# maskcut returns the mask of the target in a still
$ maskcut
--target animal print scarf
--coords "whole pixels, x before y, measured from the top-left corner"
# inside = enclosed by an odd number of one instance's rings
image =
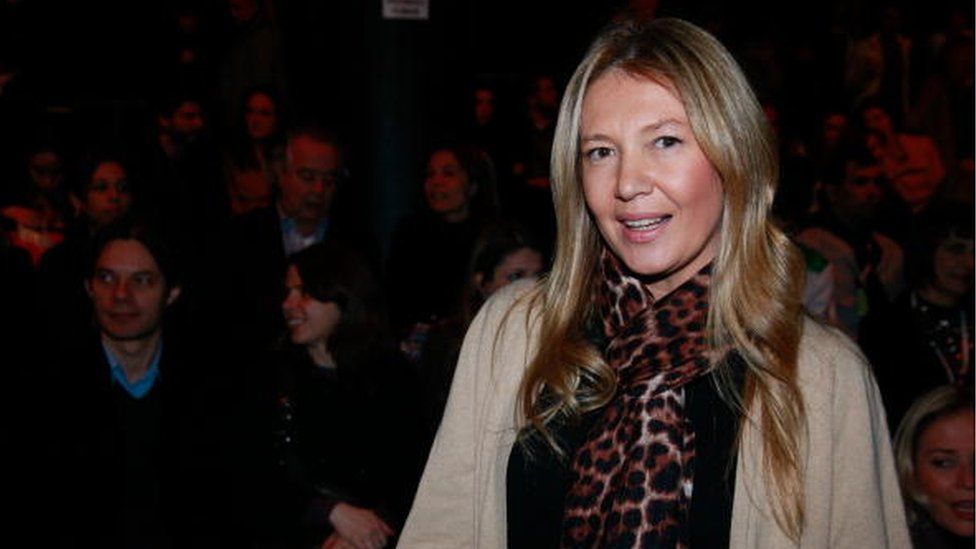
[[[604,249],[600,264],[602,278],[596,297],[608,342],[604,357],[617,374],[618,390],[573,458],[569,492],[565,505],[562,540],[563,547],[687,547],[688,523],[694,470],[695,440],[693,427],[685,412],[685,384],[709,372],[712,364],[706,356],[705,333],[710,267],[704,268],[688,281],[655,303],[642,282],[626,271],[614,254]]]

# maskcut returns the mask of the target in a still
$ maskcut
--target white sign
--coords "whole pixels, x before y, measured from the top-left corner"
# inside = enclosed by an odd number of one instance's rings
[[[383,0],[383,19],[429,20],[429,0]]]

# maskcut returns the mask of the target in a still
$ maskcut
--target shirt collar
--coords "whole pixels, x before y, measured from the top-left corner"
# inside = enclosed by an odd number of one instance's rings
[[[120,385],[130,395],[136,399],[141,399],[153,388],[159,376],[159,368],[163,345],[161,340],[144,375],[139,379],[134,382],[129,381],[122,366],[106,343],[102,340],[102,347],[110,369],[110,373],[112,380]]]

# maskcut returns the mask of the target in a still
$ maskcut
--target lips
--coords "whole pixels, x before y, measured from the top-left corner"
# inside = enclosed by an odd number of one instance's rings
[[[951,508],[956,516],[964,520],[973,521],[976,517],[974,514],[974,500],[963,500],[961,501],[957,501],[951,504]]]
[[[669,224],[673,216],[669,214],[647,214],[645,215],[629,215],[618,218],[622,228],[624,237],[629,241],[635,243],[642,243],[651,241],[656,239]]]

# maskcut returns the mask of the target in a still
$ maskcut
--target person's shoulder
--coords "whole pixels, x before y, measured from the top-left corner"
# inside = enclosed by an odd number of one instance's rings
[[[867,360],[858,345],[847,335],[837,328],[808,317],[804,319],[803,331],[798,354],[798,376],[800,385],[806,399],[814,401],[831,398],[836,400],[846,395],[851,396],[866,389],[873,381],[873,376]]]

